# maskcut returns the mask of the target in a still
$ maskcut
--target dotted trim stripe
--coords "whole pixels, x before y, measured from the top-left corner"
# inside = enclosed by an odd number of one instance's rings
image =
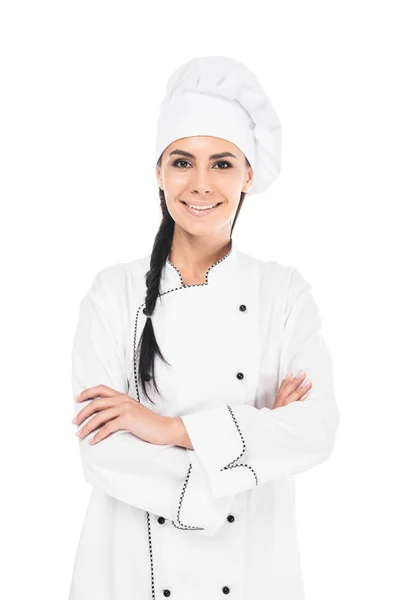
[[[221,471],[237,467],[244,467],[249,469],[253,473],[256,483],[256,487],[259,483],[258,477],[255,471],[250,465],[243,463],[235,464],[243,455],[245,453],[246,447],[245,441],[242,433],[240,429],[235,416],[233,410],[231,406],[227,405],[227,407],[234,422],[242,441],[242,450],[239,456],[225,466],[220,469]]]
[[[134,326],[133,347],[133,352],[132,350],[133,358],[133,363],[134,367],[133,372],[135,382],[136,398],[141,403],[139,390],[138,386],[137,363],[137,350],[136,346],[138,318],[140,313],[141,309],[145,307],[145,301],[137,308]],[[182,289],[182,287],[176,287],[166,291],[159,294],[158,297],[160,297],[171,292]],[[182,286],[187,287],[189,286]]]
[[[167,257],[167,262],[174,268],[179,275],[181,286],[173,288],[159,294],[158,298],[164,295],[175,291],[192,287],[208,285],[208,275],[212,268],[219,264],[229,256],[233,250],[233,244],[228,253],[209,267],[206,273],[205,282],[197,284],[184,284],[182,275],[177,267]],[[192,468],[192,463],[190,463],[181,493],[177,511],[176,521],[171,521],[175,528],[188,531],[199,530],[205,530],[202,527],[183,524],[180,519],[180,515],[185,493],[187,488]],[[135,318],[133,342],[133,371],[135,383],[136,397],[137,401],[141,403],[138,383],[137,366],[137,348],[136,346],[138,319],[140,311],[146,306],[144,301],[137,309]],[[151,575],[151,596],[152,600],[156,600],[154,580],[154,564],[152,547],[151,526],[150,513],[146,511],[147,524],[149,547]],[[251,469],[256,478],[256,485],[258,485],[258,479],[256,473],[249,465],[241,464],[234,464],[243,454],[245,450],[245,442],[234,415],[230,406],[228,406],[242,440],[243,444],[243,449],[240,455],[233,461],[221,469],[221,471],[230,468],[238,467],[242,466]]]
[[[141,402],[138,381],[138,375],[137,371],[138,367],[137,354],[137,348],[136,346],[138,322],[139,314],[145,305],[145,301],[137,308],[134,325],[133,348],[133,372],[135,384],[136,398],[138,402]],[[192,463],[190,463],[188,471],[181,494],[177,512],[177,520],[178,524],[174,521],[171,522],[176,528],[184,530],[203,530],[204,528],[193,526],[183,524],[180,520],[180,514],[184,496],[188,483],[192,467]],[[150,564],[151,590],[151,596],[152,600],[156,600],[154,577],[154,565],[152,545],[152,538],[150,513],[146,511]],[[181,287],[176,287],[159,294],[159,297],[171,292],[183,289],[191,286],[184,285],[181,277]]]
[[[180,520],[180,514],[184,496],[189,480],[192,467],[192,463],[190,463],[181,494],[177,512],[177,517],[176,519],[178,526],[174,520],[172,523],[177,528],[188,530],[204,530],[204,528],[198,526],[184,525]],[[137,400],[141,403],[140,394],[138,383],[137,364],[137,351],[136,344],[138,319],[140,310],[146,305],[144,301],[138,308],[136,312],[133,342],[133,352],[134,372],[136,396]],[[158,296],[162,296],[173,291],[184,289],[184,288],[191,287],[183,285],[182,287],[174,288],[160,294]]]
[[[151,527],[150,516],[149,512],[146,512],[147,524],[148,537],[149,549],[150,558],[151,576],[150,574],[151,580],[151,596],[152,600],[155,600],[155,591],[154,572],[153,555],[152,548]]]
[[[201,283],[191,284],[184,284],[182,275],[177,267],[167,258],[167,263],[172,267],[173,267],[178,274],[180,278],[181,283],[181,287],[192,287],[208,285],[208,275],[212,268],[219,264],[223,261],[231,254],[232,254],[233,249],[233,245],[231,245],[231,247],[227,254],[217,261],[210,266],[207,270],[205,277],[205,282]],[[179,289],[181,288],[176,288]]]
[[[175,521],[172,520],[173,526],[179,529],[190,530],[204,530],[204,527],[199,527],[187,525],[183,524],[180,519],[180,514],[184,496],[187,486],[192,468],[192,463],[190,463],[186,478],[184,484],[181,494],[177,514],[177,521],[179,525],[177,525]]]
[[[181,284],[180,287],[176,287],[166,291],[159,294],[158,293],[158,297],[161,297],[169,293],[179,290],[192,287],[208,285],[208,275],[212,268],[218,265],[230,255],[232,254],[233,248],[233,244],[231,248],[226,255],[217,261],[212,265],[208,269],[206,273],[206,281],[202,283],[196,284],[184,284],[182,275],[175,265],[167,258],[167,262],[175,269],[179,276]],[[138,318],[140,310],[146,306],[144,301],[138,308],[136,313],[134,329],[133,350],[134,373],[135,381],[135,388],[138,401],[140,401],[139,396],[139,392],[137,378],[137,359],[136,344],[137,330]]]
[[[156,600],[155,590],[154,575],[154,564],[152,546],[152,541],[151,522],[150,515],[148,511],[146,511],[146,516],[149,548],[150,564],[151,592],[151,596],[152,600]],[[138,402],[141,402],[138,384],[137,368],[136,351],[136,344],[137,332],[138,318],[141,308],[145,305],[144,301],[139,307],[136,312],[134,327],[133,350],[133,362],[134,370],[133,368],[135,382],[136,398]]]

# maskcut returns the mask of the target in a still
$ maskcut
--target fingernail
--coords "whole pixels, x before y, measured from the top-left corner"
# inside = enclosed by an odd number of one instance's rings
[[[82,431],[83,430],[80,430],[76,432],[76,436],[80,436],[80,435]]]
[[[310,383],[310,381],[307,377],[300,385],[300,387],[304,387],[305,386],[309,383]]]
[[[72,424],[76,424],[77,420],[77,419],[76,415],[73,420],[71,422]]]
[[[309,395],[309,392],[306,393],[302,396],[301,401],[305,400]]]
[[[297,378],[299,378],[303,376],[304,374],[305,376],[305,371],[301,371],[296,377]]]
[[[285,379],[290,380],[294,379],[293,378],[293,372],[292,372],[288,374]]]
[[[78,393],[74,398],[75,401],[80,397],[81,393]]]

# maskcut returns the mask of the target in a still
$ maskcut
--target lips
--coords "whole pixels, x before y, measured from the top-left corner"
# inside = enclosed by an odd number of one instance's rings
[[[195,208],[199,208],[201,211],[202,207],[203,209],[207,207],[209,208],[212,207],[217,206],[220,204],[222,204],[222,202],[220,202],[212,204],[207,204],[188,203],[184,201],[180,201],[187,206],[189,206],[189,204],[193,207]]]
[[[191,214],[192,216],[199,217],[205,217],[210,214],[214,212],[223,202],[219,202],[215,205],[211,204],[212,205],[203,204],[195,205],[201,208],[191,208],[186,202],[182,201],[180,202],[184,205],[184,210]],[[206,208],[207,206],[211,206],[211,208]]]

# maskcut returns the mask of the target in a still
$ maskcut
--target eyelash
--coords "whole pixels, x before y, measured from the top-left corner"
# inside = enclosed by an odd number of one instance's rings
[[[232,164],[230,162],[226,161],[218,161],[218,162],[214,164],[225,164],[229,166],[226,168],[220,169],[220,168],[216,170],[227,170],[232,167]],[[178,164],[183,162],[189,164],[188,161],[187,161],[183,159],[179,159],[175,161],[174,160],[173,166],[178,168],[182,168],[177,166],[179,165]]]

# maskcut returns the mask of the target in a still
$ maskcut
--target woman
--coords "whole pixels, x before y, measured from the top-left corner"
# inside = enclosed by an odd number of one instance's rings
[[[151,255],[100,270],[82,301],[72,354],[72,382],[83,474],[93,488],[78,547],[69,600],[149,600],[171,596],[174,600],[218,599],[228,594],[232,599],[302,600],[304,596],[294,511],[294,475],[329,459],[340,419],[334,393],[332,360],[320,334],[320,316],[308,284],[296,268],[257,259],[239,251],[231,235],[245,195],[264,191],[280,173],[281,126],[276,115],[256,77],[238,61],[222,57],[204,57],[189,61],[171,75],[159,117],[156,147],[156,175],[160,190],[162,220]]]

